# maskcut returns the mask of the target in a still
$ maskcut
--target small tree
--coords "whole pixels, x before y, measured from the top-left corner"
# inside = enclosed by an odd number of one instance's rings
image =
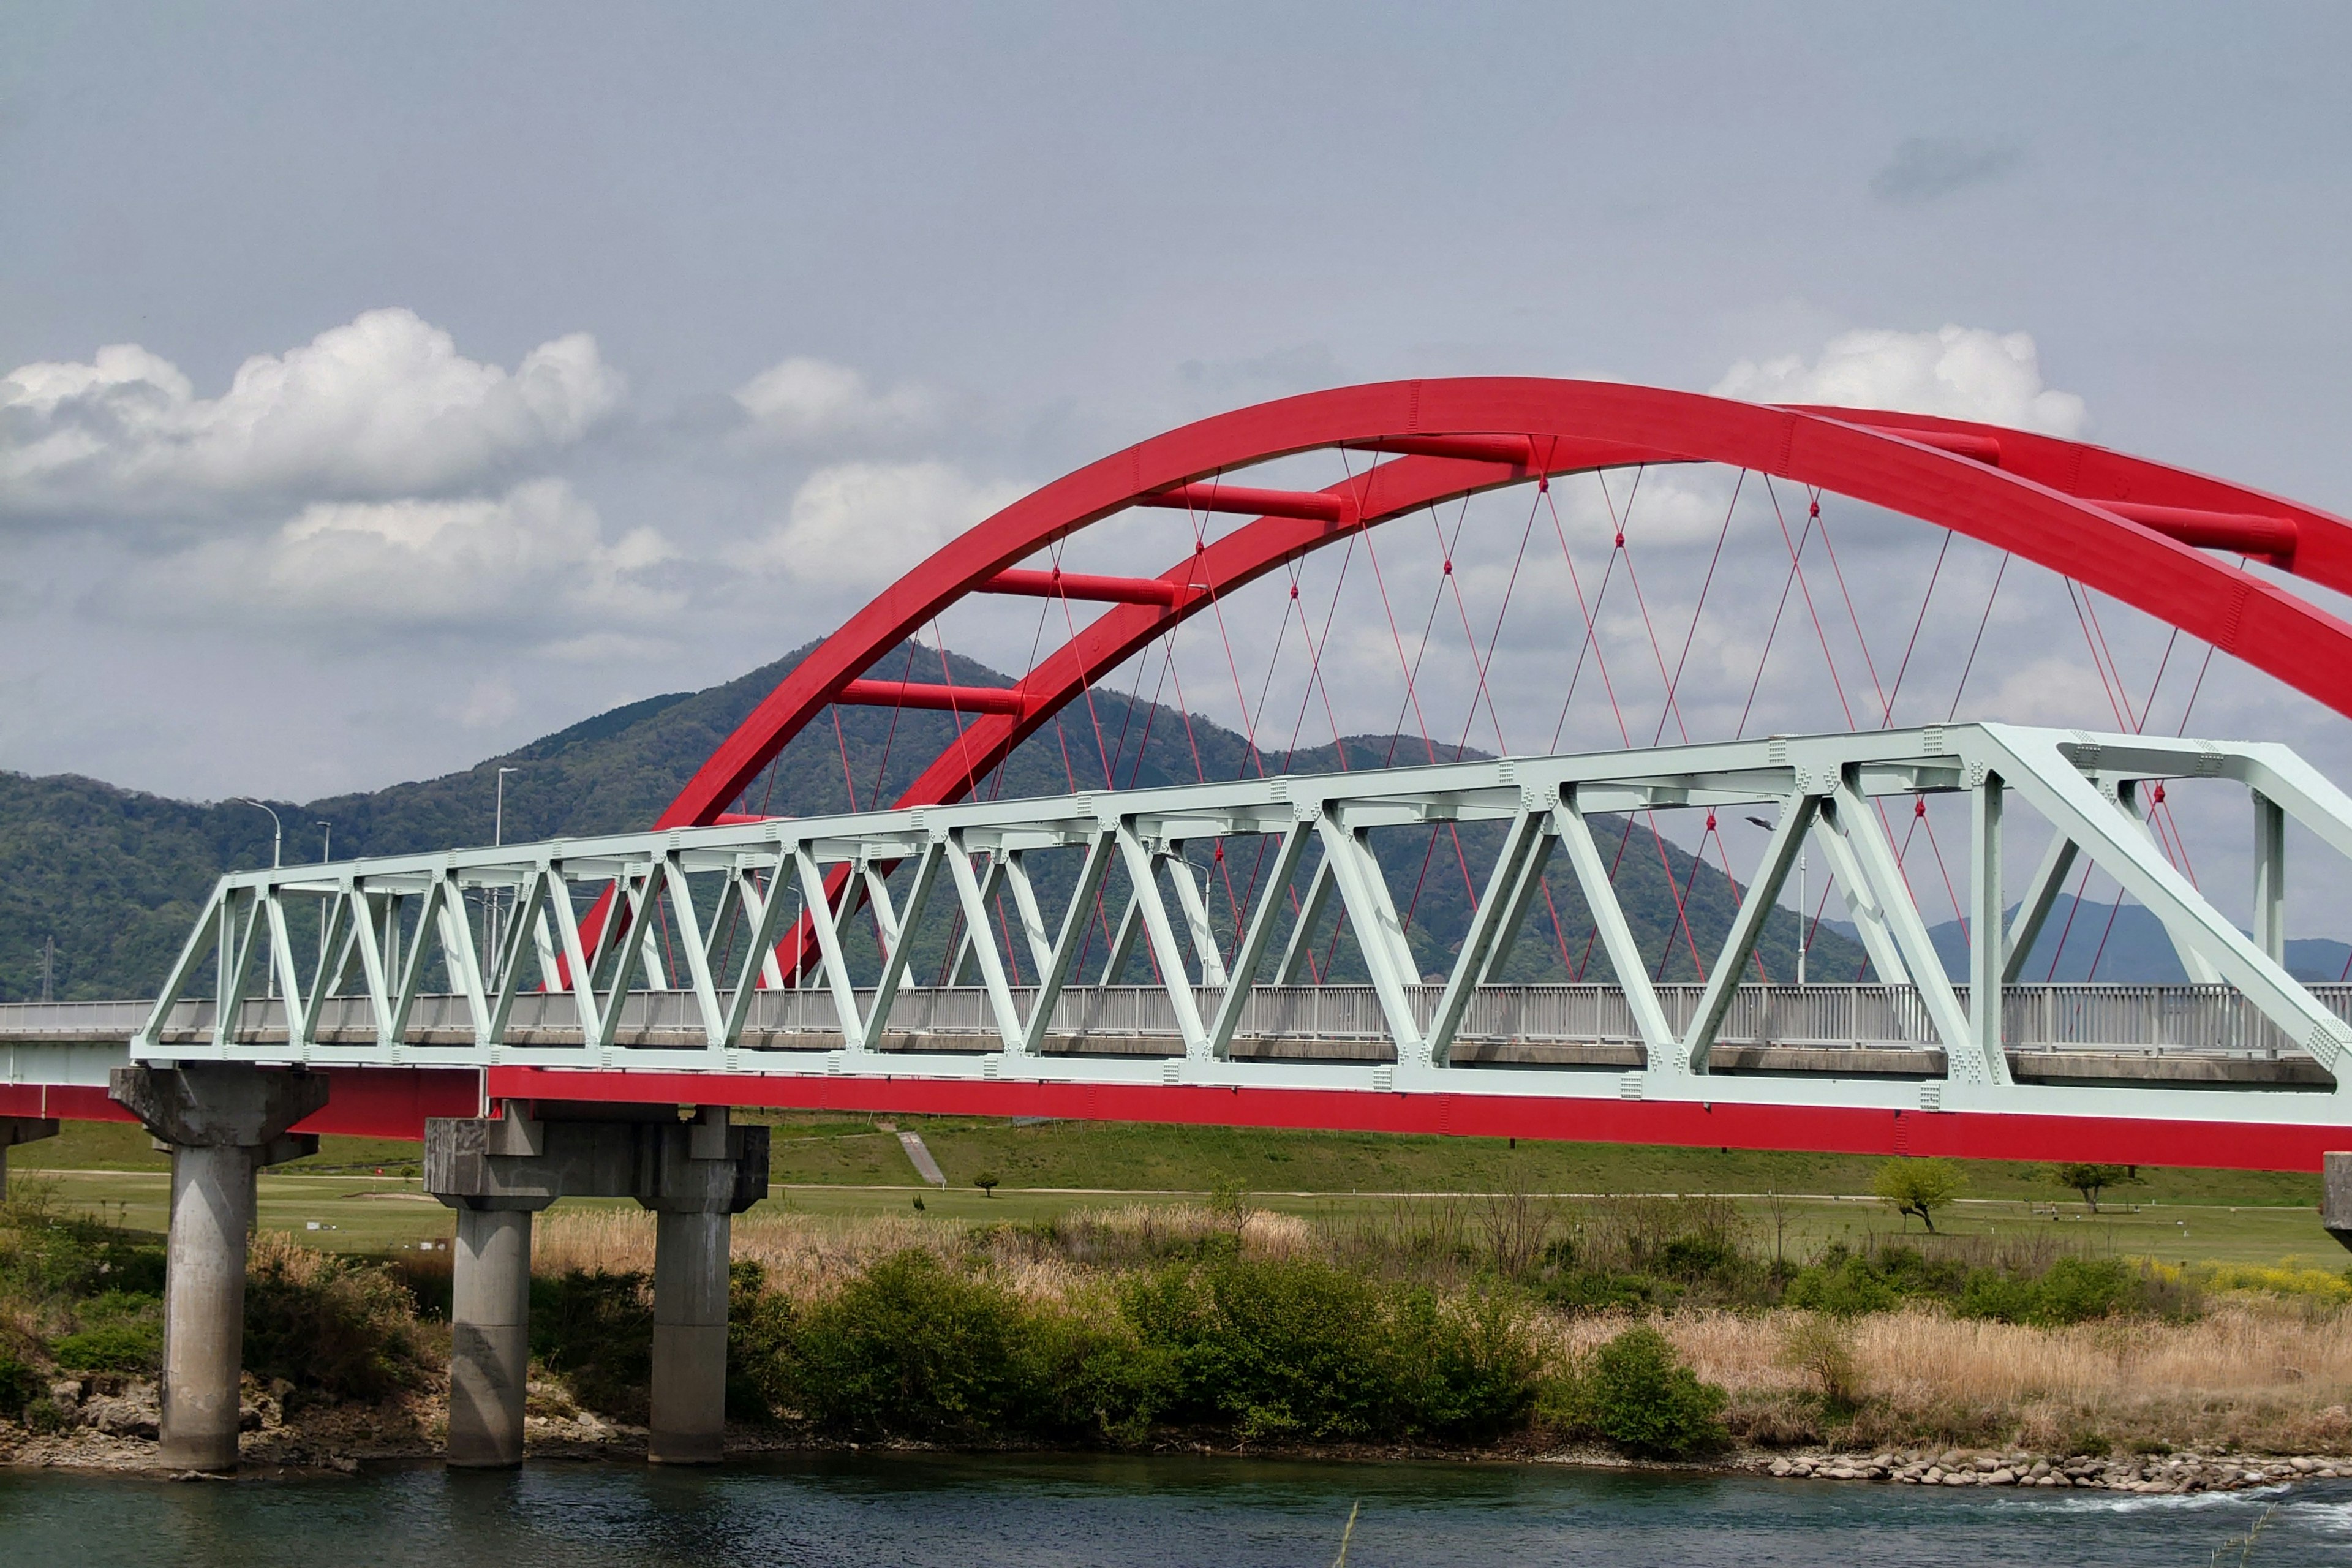
[[[1934,1232],[1933,1211],[1949,1205],[1967,1184],[1965,1175],[1952,1162],[1939,1158],[1897,1158],[1887,1162],[1878,1170],[1874,1184],[1875,1194],[1905,1215],[1916,1215],[1930,1233]]]
[[[2097,1213],[2099,1194],[2105,1188],[2137,1180],[2135,1169],[2123,1165],[2085,1163],[2060,1163],[2051,1167],[2050,1177],[2056,1185],[2079,1192],[2092,1213]]]
[[[1000,1179],[997,1174],[992,1172],[982,1172],[972,1177],[972,1184],[983,1192],[983,1197],[992,1197],[993,1189],[999,1184]]]

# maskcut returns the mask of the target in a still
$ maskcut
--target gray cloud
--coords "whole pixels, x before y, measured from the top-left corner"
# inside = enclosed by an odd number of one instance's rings
[[[1890,160],[1871,177],[1870,191],[1880,200],[1900,205],[1916,205],[1936,201],[1972,186],[1997,181],[2013,172],[2023,161],[2022,152],[2012,143],[1948,138],[1913,137],[1900,142]]]

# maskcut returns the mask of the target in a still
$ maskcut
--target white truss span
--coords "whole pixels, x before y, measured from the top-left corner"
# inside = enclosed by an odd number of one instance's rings
[[[2347,1120],[2340,1061],[2352,1037],[2338,1005],[2284,971],[2285,820],[2352,857],[2352,801],[2285,747],[1981,724],[1500,761],[794,819],[239,873],[223,879],[130,1048],[134,1059],[473,1067],[523,1066],[1415,1090],[2338,1123]],[[1770,840],[1703,985],[1652,984],[1587,819],[1594,814],[1681,806],[1769,810]],[[2020,987],[2016,973],[2072,868],[2085,856],[2162,921],[2194,984],[2172,987]],[[1420,974],[1372,845],[1376,829],[1442,821],[1501,823],[1502,845],[1449,974]],[[2168,778],[2231,780],[2250,792],[2255,846],[2254,932],[2242,933],[2162,857],[2140,815],[2143,786]],[[1971,805],[1969,981],[1948,982],[1873,797],[1966,791]],[[1822,847],[1882,984],[1800,987],[1739,984],[1803,844]],[[1620,984],[1611,986],[1490,985],[1558,856],[1576,878]],[[2053,1071],[2037,1058],[2053,1047],[2164,1043],[2307,1061],[2259,1089]],[[1234,941],[1221,942],[1186,843],[1268,839],[1255,904]],[[956,970],[978,984],[929,989],[909,983],[912,934],[944,901],[963,922]],[[2011,898],[2001,883],[2003,811],[2014,800],[2056,830],[2038,871]],[[1305,986],[1309,945],[1342,917],[1370,984]],[[1115,864],[1128,891],[1097,984],[1074,971]],[[820,957],[808,989],[787,984],[773,949],[806,910]],[[1903,1055],[1890,1060],[1772,1062],[1769,1049],[1811,1042]],[[853,978],[851,918],[873,921],[880,973]],[[584,936],[581,897],[610,889],[621,915]],[[1140,941],[1162,984],[1112,985]],[[828,903],[827,873],[849,868],[845,896]]]

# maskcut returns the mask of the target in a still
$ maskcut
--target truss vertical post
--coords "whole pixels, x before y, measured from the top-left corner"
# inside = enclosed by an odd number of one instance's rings
[[[1997,1085],[2011,1081],[2005,1048],[2004,1018],[2006,952],[2004,930],[2003,847],[2004,787],[1999,775],[1988,772],[1969,793],[1971,834],[1969,959],[1971,1043],[1981,1062],[1984,1080]]]
[[[2285,813],[2283,807],[2258,790],[2251,792],[2254,818],[2252,922],[2254,945],[2275,963],[2285,963]]]

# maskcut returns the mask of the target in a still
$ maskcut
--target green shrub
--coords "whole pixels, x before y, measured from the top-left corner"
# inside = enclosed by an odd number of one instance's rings
[[[2072,1256],[2058,1258],[2038,1279],[1989,1268],[1971,1270],[1958,1308],[1962,1316],[2042,1326],[2064,1326],[2124,1311],[2138,1304],[2142,1279],[2131,1266],[2118,1259],[2090,1259]]]
[[[1023,1312],[1012,1294],[993,1283],[948,1270],[928,1253],[909,1250],[882,1260],[806,1313],[793,1334],[788,1385],[802,1414],[821,1427],[852,1433],[971,1437],[1003,1430],[1023,1404]]]
[[[298,1245],[288,1238],[264,1237],[250,1250],[245,1307],[244,1360],[246,1368],[263,1381],[277,1378],[336,1399],[378,1400],[398,1389],[420,1384],[427,1376],[416,1331],[415,1300],[387,1268]]]
[[[25,1407],[24,1417],[26,1426],[37,1433],[52,1434],[64,1430],[68,1424],[68,1418],[64,1409],[47,1395],[32,1399]]]
[[[0,1352],[0,1414],[13,1417],[19,1416],[27,1404],[41,1394],[41,1380],[35,1369],[14,1356]]]
[[[68,1371],[153,1373],[161,1364],[162,1326],[154,1321],[122,1321],[104,1323],[59,1337],[52,1345],[52,1356],[58,1366]]]
[[[1680,1361],[1669,1342],[1656,1329],[1644,1325],[1623,1331],[1593,1351],[1570,1384],[1552,1397],[1552,1410],[1572,1432],[1597,1436],[1632,1457],[1652,1458],[1681,1458],[1718,1448],[1728,1439],[1720,1416],[1728,1398],[1722,1387],[1703,1382]]]
[[[622,1420],[642,1423],[649,1413],[652,1321],[648,1279],[641,1273],[573,1270],[555,1277],[533,1276],[530,1287],[530,1352],[549,1371],[562,1377],[574,1399],[583,1406]]]
[[[1643,1275],[1617,1274],[1606,1270],[1569,1268],[1541,1281],[1537,1292],[1547,1304],[1570,1313],[1593,1313],[1623,1310],[1637,1310],[1671,1305],[1683,1292],[1676,1285]]]
[[[1791,1278],[1784,1293],[1784,1303],[1791,1307],[1845,1318],[1892,1310],[1902,1299],[1894,1285],[1861,1256],[1849,1256],[1834,1263],[1819,1263],[1801,1269]]]

